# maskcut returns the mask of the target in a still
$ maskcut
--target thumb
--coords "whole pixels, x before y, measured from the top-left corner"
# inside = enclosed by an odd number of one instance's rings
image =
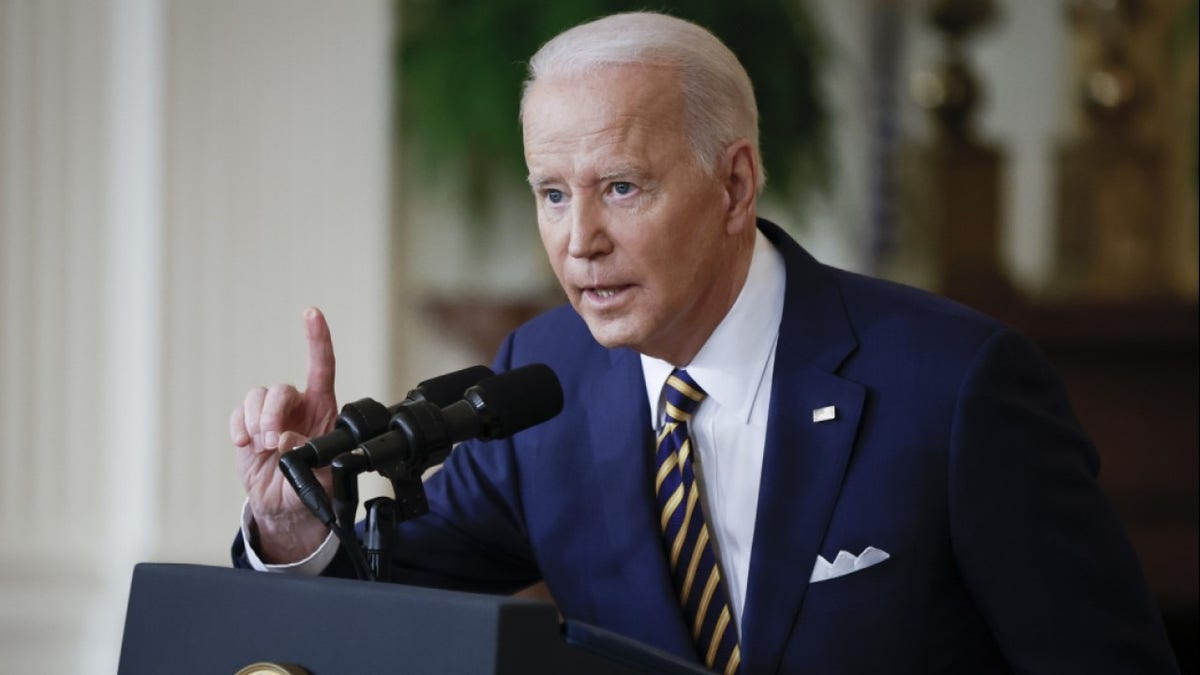
[[[303,445],[309,441],[308,437],[302,434],[292,431],[285,431],[281,433],[279,440],[279,448],[280,452],[286,452]]]

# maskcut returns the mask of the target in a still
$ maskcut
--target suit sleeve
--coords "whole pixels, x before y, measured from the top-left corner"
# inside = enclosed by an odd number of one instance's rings
[[[1137,559],[1115,515],[1096,482],[1099,466],[1097,453],[1078,426],[1059,380],[1031,344],[1013,333],[1000,330],[983,345],[962,384],[951,435],[949,505],[953,546],[965,580],[1011,665],[1018,672],[1045,673],[1084,672],[1178,673],[1159,613],[1147,589]]]
[[[484,592],[512,593],[541,579],[525,528],[520,492],[520,474],[516,443],[512,438],[501,441],[462,443],[452,451],[441,469],[425,483],[431,513],[400,524],[393,557],[394,581],[426,586]],[[514,334],[510,334],[501,347],[493,366],[497,373],[513,368],[511,359]]]

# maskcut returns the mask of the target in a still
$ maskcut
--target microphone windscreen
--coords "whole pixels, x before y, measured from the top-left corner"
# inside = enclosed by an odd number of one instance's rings
[[[544,364],[531,364],[483,380],[469,392],[468,399],[473,393],[481,401],[488,420],[487,436],[494,439],[505,438],[515,433],[548,420],[560,413],[563,407],[563,392],[558,379],[553,370]]]
[[[416,388],[409,392],[407,401],[424,400],[442,408],[462,399],[467,389],[494,375],[493,371],[486,366],[476,365],[429,379],[418,384]]]

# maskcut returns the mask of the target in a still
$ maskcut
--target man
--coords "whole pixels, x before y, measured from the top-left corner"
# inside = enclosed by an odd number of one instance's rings
[[[427,486],[432,514],[400,526],[400,581],[506,593],[544,578],[565,617],[596,624],[724,672],[1171,672],[1174,662],[1134,556],[1095,483],[1096,453],[1079,431],[1053,373],[1025,341],[988,318],[927,294],[821,266],[778,228],[754,216],[763,177],[757,144],[757,113],[749,80],[731,52],[702,28],[658,14],[624,14],[578,26],[549,42],[533,58],[521,109],[525,148],[543,245],[570,302],[511,333],[495,361],[498,370],[541,361],[553,367],[565,387],[565,411],[555,419],[504,442],[463,444]],[[334,417],[332,345],[324,319],[313,309],[305,316],[311,355],[306,391],[282,385],[251,391],[230,422],[249,503],[234,554],[237,564],[345,574],[346,562],[274,469],[280,452],[328,429]]]

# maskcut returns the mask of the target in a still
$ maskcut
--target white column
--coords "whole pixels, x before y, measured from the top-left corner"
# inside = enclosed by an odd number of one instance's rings
[[[109,557],[114,577],[126,571],[130,563],[146,556],[155,547],[163,431],[163,333],[165,225],[163,215],[163,68],[164,40],[163,9],[159,0],[114,0],[111,13],[110,112],[108,119],[109,214],[106,257],[107,267],[107,309],[103,317],[108,356],[106,411],[109,457],[107,483],[111,497],[108,516],[111,527],[108,542],[115,554]]]
[[[74,648],[83,636],[82,615],[102,587],[102,551],[113,489],[106,476],[110,460],[106,404],[112,393],[107,377],[110,361],[106,346],[109,153],[110,4],[77,0],[0,1],[0,599],[0,672],[69,672],[76,664]]]
[[[7,2],[0,5],[0,290],[0,489],[0,533],[5,541],[1,555],[14,560],[43,545],[74,541],[95,527],[93,502],[83,494],[59,494],[55,488],[64,481],[82,485],[101,466],[87,450],[103,441],[103,394],[96,389],[103,373],[93,309],[103,300],[103,263],[95,249],[103,222],[100,160],[103,153],[92,130],[107,117],[95,83],[105,75],[94,55],[104,40],[104,27],[85,29],[104,13],[85,2]]]

